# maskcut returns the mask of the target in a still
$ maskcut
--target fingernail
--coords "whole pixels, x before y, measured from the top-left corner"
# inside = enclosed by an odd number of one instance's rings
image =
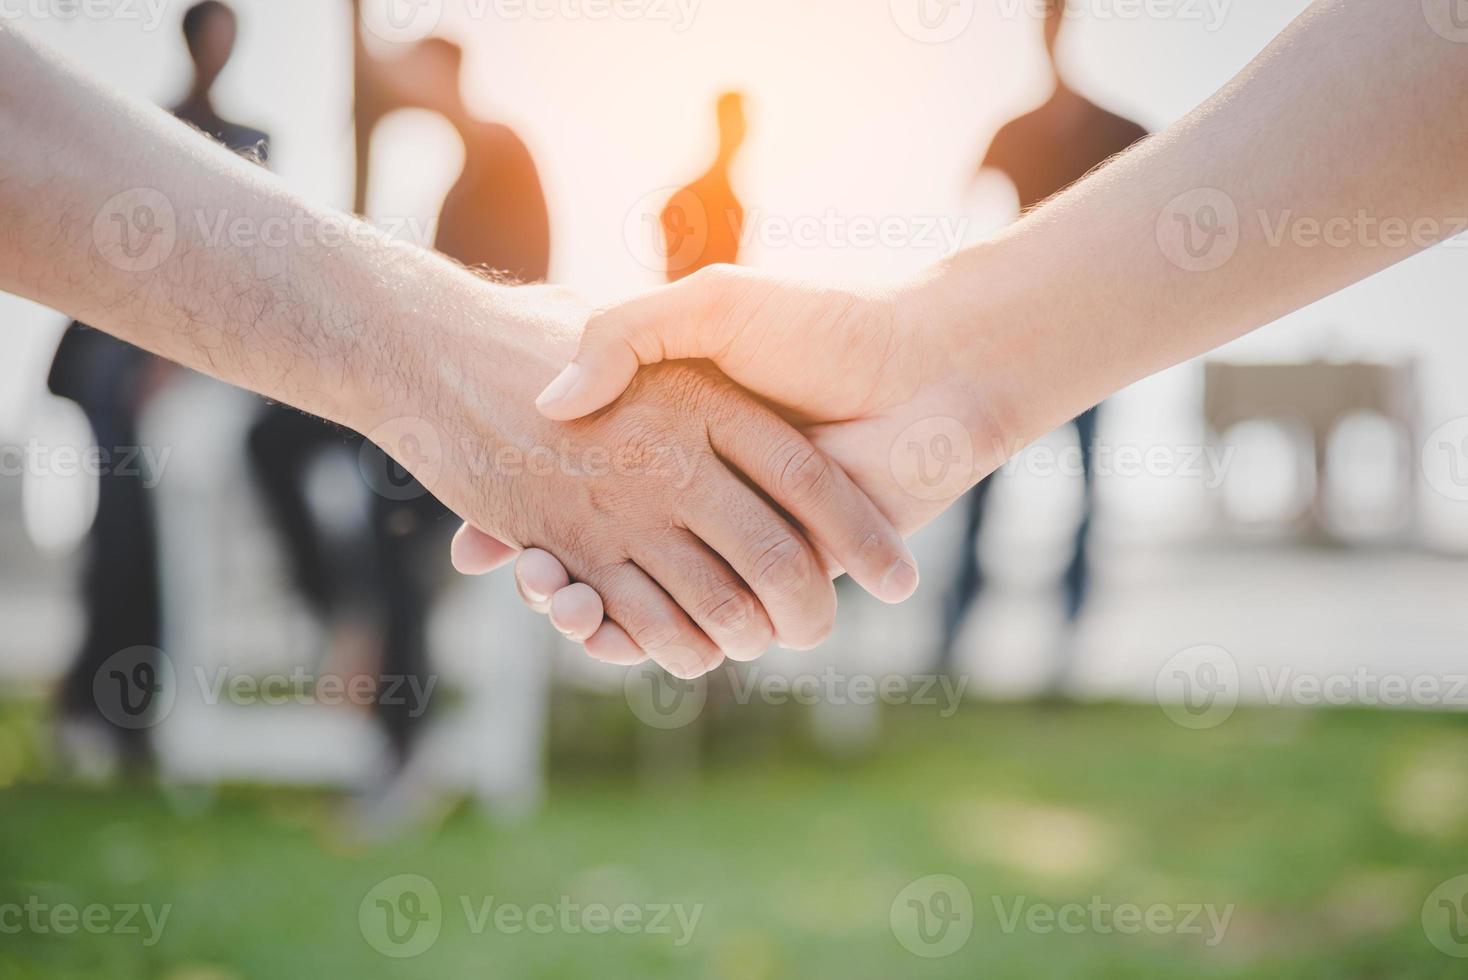
[[[915,566],[904,560],[899,560],[890,567],[884,575],[879,585],[880,598],[887,603],[898,603],[904,601],[914,593],[919,583],[919,575]]]
[[[565,367],[562,372],[545,387],[536,400],[537,407],[543,408],[566,398],[579,386],[584,372],[579,364],[572,362]]]
[[[519,583],[521,591],[527,600],[537,604],[549,602],[550,596],[542,593],[534,589],[522,580]]]

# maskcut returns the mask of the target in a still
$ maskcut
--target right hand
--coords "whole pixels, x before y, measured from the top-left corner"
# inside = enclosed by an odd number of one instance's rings
[[[569,349],[577,313],[560,290],[514,289],[515,301],[533,311],[509,345],[487,339],[442,338],[453,350],[454,384],[408,385],[423,408],[408,414],[433,421],[440,450],[434,457],[398,460],[449,507],[475,525],[490,557],[502,558],[504,548],[544,548],[601,597],[614,623],[599,632],[589,650],[602,659],[625,663],[648,656],[683,678],[705,673],[725,657],[754,658],[774,639],[789,647],[808,648],[824,639],[834,622],[835,595],[816,548],[824,548],[869,589],[890,587],[893,567],[914,567],[899,534],[865,495],[792,427],[707,366],[666,365],[643,373],[613,409],[567,425],[549,422],[531,408],[531,396]],[[386,452],[404,442],[386,433]],[[444,361],[429,350],[427,363]]]

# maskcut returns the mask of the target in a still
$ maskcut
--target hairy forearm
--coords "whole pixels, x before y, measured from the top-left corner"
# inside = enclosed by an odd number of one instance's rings
[[[931,290],[976,373],[993,376],[994,359],[1002,359],[1020,398],[1040,398],[1044,410],[1016,413],[1031,419],[1015,439],[1030,439],[1134,380],[1220,345],[1462,231],[1468,212],[1468,99],[1468,44],[1450,42],[1431,29],[1420,4],[1323,0],[1305,13],[1227,87],[1175,126],[1131,151],[1032,214],[995,240],[956,256],[939,271]],[[975,342],[974,335],[992,332],[998,337]]]
[[[0,210],[7,230],[0,242],[0,287],[57,309],[172,360],[360,429],[423,399],[424,380],[442,371],[436,352],[451,340],[434,334],[444,323],[477,328],[481,344],[493,330],[499,305],[514,305],[510,291],[483,282],[436,256],[392,241],[361,222],[305,202],[268,174],[150,106],[113,95],[11,30],[0,30]]]

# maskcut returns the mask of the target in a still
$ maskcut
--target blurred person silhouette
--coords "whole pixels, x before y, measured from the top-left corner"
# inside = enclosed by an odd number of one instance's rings
[[[707,171],[690,184],[676,191],[662,210],[660,217],[668,264],[667,280],[674,282],[713,264],[738,264],[744,216],[744,210],[732,187],[730,169],[748,134],[742,93],[726,92],[716,102],[718,146],[714,161]]]
[[[1046,0],[1043,30],[1047,59],[1054,81],[1054,92],[1042,106],[1005,124],[994,137],[979,168],[980,174],[989,169],[1007,177],[1016,189],[1021,212],[1033,209],[1148,135],[1145,128],[1096,105],[1067,86],[1055,56],[1065,17],[1067,0]],[[976,549],[995,476],[989,476],[969,491],[958,572],[944,605],[939,669],[952,670],[958,637],[970,609],[984,587],[984,577]],[[1064,580],[1066,630],[1072,630],[1082,610],[1089,585],[1088,542],[1094,503],[1093,476],[1099,404],[1071,421],[1078,439],[1083,483],[1082,510]],[[1050,686],[1054,689],[1063,685],[1069,671],[1071,650],[1069,642],[1062,645]]]
[[[96,514],[88,535],[82,590],[85,623],[81,648],[64,678],[59,695],[59,731],[63,752],[80,772],[100,778],[118,766],[141,769],[151,761],[147,734],[154,678],[158,676],[163,617],[153,487],[160,474],[147,472],[147,455],[140,453],[139,419],[150,398],[179,368],[169,362],[75,321],[62,334],[47,383],[52,393],[75,402],[83,411],[106,465],[99,474]],[[214,84],[230,60],[238,31],[234,12],[220,0],[204,0],[186,10],[181,27],[193,68],[188,94],[172,110],[175,115],[233,150],[264,163],[269,148],[266,133],[222,118],[210,98]]]
[[[358,211],[365,212],[370,178],[370,136],[384,116],[399,109],[416,108],[435,112],[453,125],[464,145],[464,165],[441,207],[433,245],[439,251],[465,265],[525,283],[546,281],[550,251],[549,215],[539,173],[528,147],[510,126],[477,118],[465,104],[461,95],[463,52],[457,44],[442,38],[428,38],[393,59],[374,59],[359,42],[358,70],[362,78],[358,88]]]
[[[385,115],[398,109],[415,108],[435,112],[453,124],[464,145],[464,167],[444,199],[436,224],[434,247],[446,256],[489,275],[525,283],[546,281],[550,259],[550,220],[539,173],[528,147],[509,126],[475,117],[461,97],[463,51],[458,45],[441,38],[427,38],[393,59],[378,59],[365,52],[358,30],[358,163],[357,202],[365,207],[370,181],[369,159],[372,131]],[[372,489],[371,521],[382,570],[382,605],[385,615],[383,673],[404,680],[403,690],[429,690],[427,628],[434,595],[450,571],[442,556],[460,521],[394,460],[370,443],[364,449],[364,472]],[[377,705],[377,715],[392,743],[394,772],[404,773],[421,732],[427,706],[400,700]],[[368,818],[401,824],[424,795],[409,774],[382,787],[383,811]],[[413,445],[396,446],[398,459],[413,459]]]

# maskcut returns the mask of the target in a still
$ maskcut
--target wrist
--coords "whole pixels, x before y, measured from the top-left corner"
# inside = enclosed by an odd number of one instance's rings
[[[390,275],[400,284],[394,290],[366,289],[372,308],[361,315],[362,330],[340,338],[345,424],[364,432],[388,418],[404,414],[437,414],[450,406],[471,401],[500,405],[518,399],[530,405],[539,389],[575,351],[576,336],[554,312],[550,289],[501,285],[474,274],[429,252],[397,246],[412,254],[402,256]]]
[[[520,501],[511,460],[526,458],[547,440],[545,423],[533,407],[534,396],[575,351],[575,317],[561,307],[570,303],[557,289],[497,285],[433,257],[432,266],[402,278],[413,285],[395,293],[369,324],[370,341],[359,345],[358,365],[351,371],[349,425],[385,451],[445,504],[500,540],[518,542]]]
[[[1078,325],[1066,307],[1071,291],[1058,287],[1054,277],[1038,274],[1043,265],[1021,253],[1019,240],[1005,236],[953,254],[912,284],[914,308],[921,311],[934,373],[963,405],[979,431],[1007,457],[1088,409],[1108,393],[1102,374],[1103,365],[1083,356],[1076,332]]]

